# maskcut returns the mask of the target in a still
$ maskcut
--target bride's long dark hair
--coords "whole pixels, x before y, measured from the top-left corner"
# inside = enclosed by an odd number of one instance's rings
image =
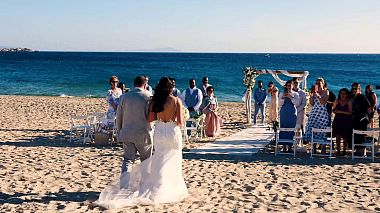
[[[168,96],[172,93],[173,89],[173,85],[169,78],[167,77],[162,77],[157,85],[156,85],[152,99],[153,102],[152,111],[158,113],[158,112],[162,112],[164,109],[164,105],[166,102]]]

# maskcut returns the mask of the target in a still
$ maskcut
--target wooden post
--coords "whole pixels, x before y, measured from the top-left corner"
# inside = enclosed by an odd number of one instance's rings
[[[248,89],[246,93],[245,101],[246,111],[247,120],[247,124],[251,125],[252,123],[252,111],[251,107],[252,109],[251,98],[251,93],[252,93],[251,89]]]

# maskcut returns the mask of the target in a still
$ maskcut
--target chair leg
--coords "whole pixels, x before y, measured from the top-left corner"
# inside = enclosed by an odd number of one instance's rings
[[[314,144],[312,140],[311,145],[310,158],[313,159],[313,158]]]

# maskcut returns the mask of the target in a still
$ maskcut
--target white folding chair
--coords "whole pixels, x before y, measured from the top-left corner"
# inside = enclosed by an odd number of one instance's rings
[[[89,123],[89,116],[79,116],[73,115],[71,116],[70,135],[70,143],[71,143],[73,138],[79,136],[83,136],[83,144],[87,143],[86,142],[86,138],[91,138],[91,126]]]
[[[325,128],[324,129],[316,128],[312,127],[311,138],[311,145],[310,158],[313,158],[313,156],[328,157],[331,159],[332,158],[333,150],[333,146],[332,129],[331,127]],[[316,153],[314,153],[314,146],[318,144],[323,145],[325,145],[323,146],[329,145],[329,154],[325,154],[321,153],[320,154]],[[316,134],[325,134],[324,139],[317,139],[315,138]],[[327,138],[327,133],[330,133],[330,136],[328,137]]]
[[[378,133],[378,131],[376,130],[353,130],[352,139],[352,160],[354,160],[356,158],[372,158],[372,161],[375,161],[374,160],[375,148],[374,150],[375,141],[374,139]],[[366,139],[365,138],[363,143],[356,143],[355,140],[355,135],[362,135],[365,137],[369,137],[373,138],[369,140]],[[355,147],[362,147],[365,149],[364,151],[364,155],[362,156],[355,156],[355,151],[354,153]],[[371,155],[370,157],[366,156],[366,150],[368,148],[372,149],[371,150]]]
[[[194,134],[195,141],[198,141],[199,137],[199,132],[201,135],[201,139],[202,137],[202,132],[204,131],[203,124],[203,122],[201,126],[200,121],[200,119],[189,118],[185,123],[183,130],[184,139],[188,142],[190,137]],[[188,134],[189,133],[191,134]]]
[[[296,153],[297,145],[298,142],[302,143],[300,138],[302,138],[302,133],[297,131],[299,130],[296,128],[277,128],[277,132],[275,134],[275,141],[276,139],[275,148],[275,156],[276,156],[280,154],[287,155],[293,155],[295,158]],[[278,147],[280,145],[287,145],[290,144],[293,146],[293,153],[283,152],[279,152]],[[292,139],[283,139],[279,138],[280,131],[281,132],[285,132],[294,133],[294,135]]]

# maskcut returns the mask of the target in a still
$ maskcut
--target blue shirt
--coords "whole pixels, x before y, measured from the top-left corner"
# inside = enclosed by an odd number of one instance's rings
[[[254,98],[255,104],[265,104],[266,96],[267,98],[266,90],[263,88],[259,89],[261,88],[255,88],[254,91]]]

